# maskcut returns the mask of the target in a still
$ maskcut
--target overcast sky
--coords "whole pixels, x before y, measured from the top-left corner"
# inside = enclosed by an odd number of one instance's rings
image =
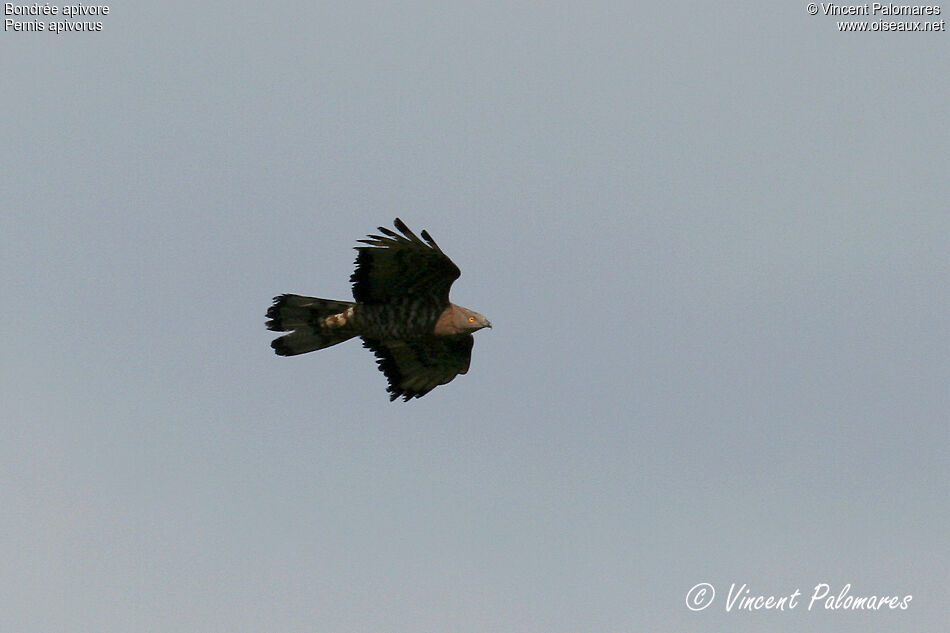
[[[810,15],[805,2],[523,3],[113,2],[98,32],[2,32],[0,274],[3,347],[0,419],[0,631],[15,633],[188,632],[472,632],[797,631],[843,632],[944,631],[949,613],[950,223],[948,212],[948,33],[839,33],[834,16]],[[372,355],[355,341],[291,359],[274,356],[263,316],[274,295],[289,292],[347,300],[356,240],[399,216],[415,230],[427,229],[463,271],[451,298],[490,317],[495,328],[477,333],[470,372],[419,400],[390,403]],[[808,600],[821,582],[832,596],[912,596],[905,609],[830,610]],[[795,609],[752,612],[725,608],[732,582],[757,596],[802,594]],[[692,611],[686,596],[700,582],[717,592],[708,609]],[[19,15],[13,21],[63,22],[69,18]],[[926,18],[877,16],[855,18],[867,22]]]

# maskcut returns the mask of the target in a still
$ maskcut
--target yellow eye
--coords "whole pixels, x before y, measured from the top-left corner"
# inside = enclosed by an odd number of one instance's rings
[[[469,318],[468,316],[468,321],[474,323],[476,320],[476,318],[472,316],[470,316]]]

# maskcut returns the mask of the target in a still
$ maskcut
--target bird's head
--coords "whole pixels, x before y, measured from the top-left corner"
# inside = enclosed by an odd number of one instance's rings
[[[461,331],[467,331],[472,332],[484,328],[491,328],[492,326],[489,320],[484,316],[474,311],[456,305],[455,318],[455,326]]]

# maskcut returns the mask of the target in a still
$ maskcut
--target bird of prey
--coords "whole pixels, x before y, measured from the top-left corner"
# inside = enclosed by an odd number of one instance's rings
[[[461,272],[424,229],[418,237],[397,217],[393,224],[400,233],[378,226],[380,234],[358,241],[356,267],[351,279],[354,302],[330,300],[291,294],[278,295],[267,312],[267,329],[289,333],[272,341],[271,346],[279,356],[292,356],[325,348],[357,336],[362,338],[364,346],[375,354],[379,368],[387,378],[390,400],[420,398],[436,387],[447,383],[468,371],[474,341],[472,332],[492,325],[483,315],[449,302],[449,288]]]

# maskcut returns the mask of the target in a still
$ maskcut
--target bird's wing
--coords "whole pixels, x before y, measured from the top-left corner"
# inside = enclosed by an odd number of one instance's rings
[[[375,353],[380,370],[386,375],[389,382],[390,401],[402,396],[406,400],[421,397],[436,387],[449,382],[457,376],[468,371],[474,339],[470,334],[452,336],[432,336],[408,340],[381,341],[364,338],[364,346]]]
[[[357,240],[368,246],[359,246],[355,270],[351,277],[354,298],[361,303],[384,303],[403,298],[425,296],[447,305],[450,286],[460,275],[460,270],[442,251],[426,231],[421,232],[422,239],[416,236],[398,217],[393,224],[402,234],[383,227],[377,228],[383,235],[370,235],[367,239]]]

